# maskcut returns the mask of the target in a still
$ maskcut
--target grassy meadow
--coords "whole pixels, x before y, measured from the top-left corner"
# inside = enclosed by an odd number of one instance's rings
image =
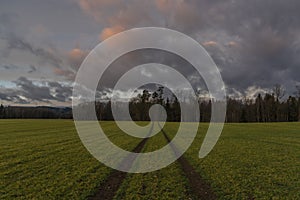
[[[103,184],[112,170],[100,163],[92,157],[82,144],[77,134],[73,121],[69,120],[0,120],[0,199],[85,199],[93,195],[99,186]],[[184,156],[198,173],[209,183],[219,199],[300,199],[300,123],[235,124],[226,124],[219,140],[212,152],[204,159],[198,159],[198,152],[209,124],[200,124],[197,137]],[[143,174],[128,174],[115,195],[114,199],[195,199],[190,193],[189,183],[178,163],[176,162],[165,168],[154,172]],[[132,150],[142,140],[125,135],[113,122],[101,122],[101,125],[111,140],[123,149]],[[147,152],[158,149],[168,143],[160,132],[148,140],[142,152]],[[171,139],[176,133],[178,123],[167,123],[164,129]]]

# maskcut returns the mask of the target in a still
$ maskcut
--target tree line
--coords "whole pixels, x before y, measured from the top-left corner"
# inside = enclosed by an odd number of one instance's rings
[[[231,98],[227,97],[227,105],[226,122],[291,122],[300,121],[300,87],[296,87],[296,91],[295,94],[284,98],[285,94],[284,88],[277,84],[270,93],[263,94],[259,94],[254,98],[250,99],[246,97],[242,99]],[[167,115],[167,121],[181,121],[182,114],[180,110],[180,104],[176,96],[172,95],[164,95],[164,87],[160,87],[154,91],[144,90],[134,98],[130,99],[129,104],[130,116],[135,121],[150,121],[149,110],[152,105],[159,104],[165,108]],[[1,104],[0,111],[0,118],[59,118],[72,119],[72,112],[71,108],[32,107],[6,107]],[[98,120],[114,120],[111,107],[113,103],[109,101],[94,102]],[[200,122],[209,122],[211,115],[211,106],[214,100],[201,98],[196,99],[199,103],[200,113]],[[87,104],[82,104],[77,106],[83,111],[89,112],[84,108],[90,106]],[[82,119],[90,120],[86,117],[89,113],[82,113]]]
[[[72,109],[70,108],[60,108],[43,106],[33,107],[13,106],[4,106],[2,103],[0,106],[0,119],[71,119],[72,117]]]

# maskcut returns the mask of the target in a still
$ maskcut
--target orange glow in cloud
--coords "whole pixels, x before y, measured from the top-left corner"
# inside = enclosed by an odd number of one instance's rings
[[[69,70],[65,70],[60,68],[54,68],[54,74],[61,76],[64,76],[70,79],[74,78],[74,74],[73,72]]]
[[[103,29],[103,30],[100,35],[99,39],[102,41],[113,35],[123,31],[125,30],[125,28],[121,26],[112,26],[114,27],[110,27]]]
[[[207,41],[209,42],[204,42],[203,45],[207,47],[217,46],[219,44],[217,42],[213,41]]]
[[[237,42],[231,41],[230,42],[226,44],[230,47],[235,47],[239,44],[235,43]]]
[[[87,54],[82,50],[78,48],[75,48],[71,50],[68,54],[70,58],[75,59],[81,58]]]
[[[86,56],[87,56],[88,52],[80,49],[81,48],[75,48],[73,49],[67,53],[68,59],[70,64],[73,68],[78,69],[81,64]]]
[[[155,3],[157,8],[162,11],[170,11],[170,9],[172,5],[170,1],[171,0],[156,0]]]

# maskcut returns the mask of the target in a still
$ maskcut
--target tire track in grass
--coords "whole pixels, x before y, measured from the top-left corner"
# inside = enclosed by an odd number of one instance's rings
[[[128,174],[128,175],[120,187],[113,199],[116,200],[131,200],[135,199],[144,200],[151,200],[160,199],[164,200],[171,199],[189,200],[196,199],[190,194],[192,194],[189,188],[189,184],[188,180],[183,172],[179,163],[175,162],[166,167],[155,171],[146,173]],[[159,132],[148,140],[145,146],[142,151],[143,153],[156,151],[166,146],[167,142],[164,136],[160,130]],[[159,155],[160,159],[165,159]]]
[[[198,199],[208,200],[213,199],[217,199],[211,187],[195,170],[191,165],[184,157],[185,156],[180,156],[177,161],[180,165],[185,175],[188,179],[190,184],[190,188],[193,193],[193,197],[194,196]],[[173,144],[168,136],[159,123],[158,124],[165,138],[170,144],[170,145],[175,155],[179,152],[174,144]]]
[[[103,182],[100,187],[94,195],[89,198],[91,200],[100,200],[98,199],[105,200],[109,200],[113,199],[113,198],[121,185],[126,177],[127,176],[127,172],[117,171],[119,170],[113,170],[107,178],[106,181]],[[126,166],[126,168],[130,169],[133,163],[137,156],[127,156],[120,164]],[[149,138],[147,137],[146,137],[131,151],[135,153],[140,153],[145,145]],[[151,127],[148,133],[149,136],[152,133],[154,124],[152,123]]]

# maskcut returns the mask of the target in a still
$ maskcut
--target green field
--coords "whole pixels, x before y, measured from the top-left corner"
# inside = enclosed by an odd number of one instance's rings
[[[85,199],[93,195],[101,184],[105,184],[106,179],[112,170],[100,163],[92,157],[82,144],[76,132],[73,121],[69,120],[0,120],[0,199]],[[201,176],[208,182],[219,199],[300,199],[300,123],[271,123],[269,124],[226,124],[220,139],[212,152],[205,159],[198,159],[198,153],[208,124],[201,124],[197,137],[192,145],[184,156]],[[195,199],[190,191],[189,182],[185,176],[179,164],[176,162],[159,171],[143,174],[128,174],[115,194],[115,199]],[[102,127],[113,142],[124,149],[131,150],[142,140],[130,137],[120,131],[113,122],[101,122]],[[142,152],[147,152],[158,149],[167,143],[164,136],[160,133],[148,140]],[[169,123],[163,128],[170,138],[176,133],[177,123]]]

